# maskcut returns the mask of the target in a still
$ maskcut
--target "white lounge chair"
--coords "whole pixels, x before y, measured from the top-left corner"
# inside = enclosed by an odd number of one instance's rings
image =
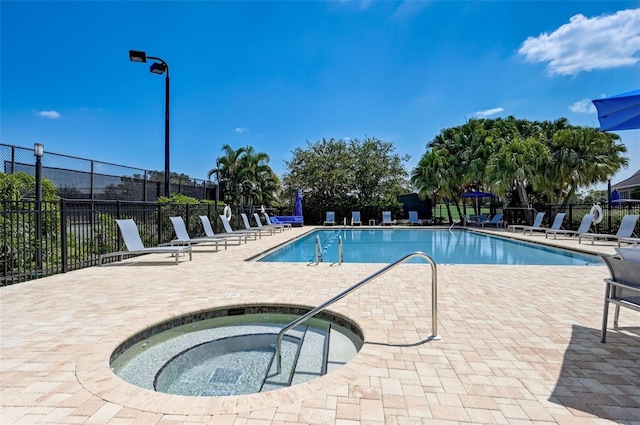
[[[257,224],[258,229],[259,228],[268,229],[275,229],[275,231],[279,231],[280,232],[284,231],[284,225],[278,224],[265,224],[267,225],[262,224],[260,217],[257,213],[253,213],[254,218]]]
[[[251,226],[248,218],[246,214],[242,213],[240,214],[246,230],[259,232],[262,234],[266,234],[271,235],[275,234],[276,230],[277,229],[271,228],[264,228],[261,223],[256,227]]]
[[[352,211],[351,221],[351,225],[352,227],[357,224],[361,226],[362,224],[360,211]]]
[[[103,260],[110,257],[117,256],[121,259],[123,255],[130,254],[165,253],[170,253],[175,256],[175,264],[179,264],[179,254],[189,253],[189,260],[192,260],[192,246],[167,246],[145,247],[142,241],[137,227],[133,219],[117,219],[116,222],[120,230],[127,252],[121,251],[113,253],[102,254],[99,258],[99,265],[103,265]]]
[[[247,234],[227,234],[229,233],[221,234],[216,234],[214,231],[208,216],[204,215],[199,216],[202,223],[205,234],[208,237],[212,237],[223,238],[229,240],[237,239],[239,246],[243,240],[247,243]]]
[[[324,223],[325,226],[329,225],[333,225],[332,226],[336,224],[335,219],[335,212],[333,211],[327,211],[326,213],[326,217]]]
[[[566,213],[561,212],[557,213],[551,226],[548,228],[540,226],[541,227],[528,226],[523,229],[523,233],[526,234],[528,231],[530,235],[533,235],[533,231],[540,231],[545,232],[548,230],[560,230],[562,226],[564,218]]]
[[[579,233],[578,238],[579,244],[583,238],[591,241],[593,246],[595,240],[613,241],[617,241],[619,247],[622,239],[629,239],[633,234],[637,221],[640,216],[632,214],[627,214],[622,219],[618,230],[616,234],[614,234]]]
[[[226,234],[233,234],[237,235],[239,234],[243,234],[247,236],[252,236],[254,240],[261,237],[261,232],[254,230],[234,230],[231,226],[228,219],[225,215],[220,215],[220,218],[223,224]]]
[[[284,226],[284,230],[288,230],[292,228],[292,224],[290,223],[277,223],[273,221],[267,212],[264,212],[263,214],[268,225],[280,225]]]
[[[224,243],[225,251],[227,248],[227,238],[214,236],[212,237],[204,237],[190,238],[183,219],[179,216],[174,217],[170,217],[176,236],[176,239],[171,240],[171,245],[181,245],[204,244],[214,244],[217,252],[219,249],[219,244]]]
[[[594,215],[590,213],[584,215],[580,225],[577,230],[553,229],[549,229],[545,230],[545,238],[552,234],[554,237],[554,239],[557,239],[557,235],[561,235],[576,236],[579,234],[588,232],[591,226],[593,221]]]
[[[524,233],[524,229],[528,227],[541,227],[542,222],[545,215],[545,212],[538,212],[536,216],[532,225],[531,226],[525,225],[510,225],[508,226],[508,230],[515,232],[519,229],[523,229],[523,235]]]
[[[383,226],[388,224],[389,225],[394,225],[396,224],[396,220],[392,220],[391,211],[383,211],[382,214],[382,224]]]

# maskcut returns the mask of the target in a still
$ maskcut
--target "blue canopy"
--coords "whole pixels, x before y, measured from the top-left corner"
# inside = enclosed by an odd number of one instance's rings
[[[592,101],[598,111],[598,117],[600,124],[600,132],[634,129],[640,129],[640,90],[635,90],[629,92],[598,99]]]
[[[474,198],[485,197],[489,197],[494,196],[490,193],[476,191],[472,191],[472,192],[463,193],[462,195],[459,195],[463,198]]]

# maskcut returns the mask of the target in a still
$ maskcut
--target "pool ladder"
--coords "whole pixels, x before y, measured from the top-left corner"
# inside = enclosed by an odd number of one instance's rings
[[[316,265],[323,261],[322,247],[319,235],[316,236],[315,251],[315,263]],[[341,234],[338,238],[338,265],[342,264],[343,260],[343,244],[342,237]]]
[[[432,275],[431,274],[432,294],[432,334],[427,338],[430,340],[440,340],[441,338],[437,333],[437,271],[435,262],[424,252],[417,251],[407,255],[383,268],[355,284],[349,288],[286,325],[278,334],[276,340],[276,352],[275,354],[278,374],[282,373],[281,350],[281,344],[284,334],[291,329],[319,313],[332,304],[338,301],[372,280],[384,274],[398,265],[415,257],[422,257],[431,265]],[[319,237],[317,238],[316,247],[316,252],[318,252]]]

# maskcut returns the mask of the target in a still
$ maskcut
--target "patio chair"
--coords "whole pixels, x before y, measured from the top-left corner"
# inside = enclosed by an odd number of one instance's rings
[[[531,227],[541,227],[542,222],[546,213],[544,212],[538,212],[536,216],[532,225],[531,226],[525,225],[510,225],[508,226],[508,230],[510,230],[514,232],[519,229],[523,229],[523,235],[524,233],[524,228]]]
[[[421,221],[418,217],[418,212],[416,211],[409,211],[409,223],[412,225],[422,225],[422,219]]]
[[[260,217],[258,213],[253,213],[254,218],[257,224],[258,229],[259,228],[268,229],[273,229],[276,231],[283,232],[285,227],[284,225],[278,224],[262,224]]]
[[[530,235],[533,235],[533,231],[540,231],[545,232],[548,230],[560,230],[562,226],[564,218],[566,213],[561,212],[557,213],[552,224],[549,228],[544,227],[540,227],[528,226],[523,229],[523,233],[526,234],[528,230]]]
[[[257,227],[252,227],[246,214],[242,213],[240,214],[246,230],[253,231],[255,231],[266,234],[271,235],[275,234],[276,230],[277,229],[271,228],[268,229],[263,227],[262,226],[261,222],[260,224],[259,222]]]
[[[192,260],[192,246],[167,246],[145,247],[142,241],[137,227],[133,219],[117,219],[116,222],[120,230],[127,252],[121,251],[113,253],[102,254],[99,258],[99,265],[103,265],[103,260],[110,257],[117,256],[121,259],[123,255],[130,254],[163,253],[170,253],[175,256],[175,264],[179,264],[179,254],[189,253],[189,260]]]
[[[604,279],[606,286],[603,314],[601,337],[601,342],[605,344],[607,328],[609,303],[614,303],[616,307],[614,315],[614,329],[618,328],[619,311],[620,307],[624,307],[640,311],[640,263],[626,257],[620,258],[616,256],[602,256],[609,269],[611,277]],[[626,250],[635,250],[640,251],[638,248],[626,248]],[[619,250],[618,253],[624,255],[626,253]],[[639,256],[634,260],[640,260]]]
[[[392,220],[391,211],[383,211],[382,214],[382,224],[383,226],[388,224],[389,225],[394,225],[396,224],[396,220]]]
[[[482,214],[478,215],[470,215],[469,219],[466,222],[467,225],[480,226],[485,222],[488,220],[488,216],[485,214]]]
[[[212,226],[208,216],[204,215],[199,216],[202,223],[205,234],[208,237],[214,237],[223,238],[228,240],[237,238],[239,246],[244,238],[244,243],[247,243],[247,234],[228,234],[230,233],[222,234],[215,234]]]
[[[351,225],[352,227],[357,224],[361,226],[362,224],[360,211],[352,211],[351,221]]]
[[[223,214],[219,216],[223,224],[226,234],[233,234],[237,235],[239,234],[243,234],[247,236],[252,236],[254,240],[261,237],[261,232],[254,230],[234,230],[231,226],[228,218]]]
[[[583,238],[591,240],[593,246],[595,240],[601,240],[608,241],[612,240],[617,241],[619,247],[621,242],[620,239],[630,238],[633,234],[637,221],[640,216],[632,214],[627,214],[622,219],[618,230],[615,235],[611,234],[582,233],[578,233],[578,240],[580,244]]]
[[[267,225],[282,225],[285,230],[289,230],[293,227],[291,223],[283,223],[277,222],[271,219],[271,218],[267,212],[264,212],[263,214],[265,218]]]
[[[577,236],[579,234],[588,232],[591,226],[593,221],[594,215],[590,213],[584,215],[580,225],[577,230],[556,229],[545,229],[545,238],[552,234],[554,237],[554,239],[557,239],[557,235]]]
[[[325,226],[329,225],[333,225],[332,226],[336,224],[335,219],[335,212],[333,211],[327,211],[326,213],[326,217],[324,223]]]
[[[495,226],[496,228],[506,226],[506,222],[503,219],[503,213],[496,213],[490,220],[486,220],[480,223],[481,228],[482,227],[489,226]]]
[[[170,217],[176,236],[176,238],[171,241],[171,245],[189,245],[203,243],[201,244],[209,243],[214,244],[217,252],[219,249],[219,244],[223,241],[226,251],[227,247],[227,239],[218,237],[205,237],[191,238],[188,233],[183,218],[179,216]]]

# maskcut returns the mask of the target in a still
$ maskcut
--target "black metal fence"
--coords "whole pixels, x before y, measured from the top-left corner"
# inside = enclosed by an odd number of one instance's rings
[[[115,219],[122,218],[133,218],[140,229],[140,235],[145,246],[156,246],[168,242],[175,237],[169,216],[182,216],[192,238],[205,235],[198,215],[208,215],[216,232],[223,231],[217,214],[222,214],[222,210],[211,204],[196,204],[198,205],[119,201],[94,201],[62,199],[58,201],[42,201],[40,210],[36,201],[0,201],[0,287],[46,276],[97,265],[100,254],[121,251],[123,247]],[[231,222],[235,229],[243,227],[236,210]],[[41,222],[41,239],[37,237],[38,217]]]
[[[164,174],[159,172],[49,152],[45,152],[42,158],[42,176],[52,181],[59,196],[69,199],[152,201],[164,195]],[[35,159],[33,149],[4,144],[0,144],[0,159],[3,173],[10,174],[22,171],[30,175],[35,175]],[[215,196],[215,184],[208,180],[196,179],[172,174],[170,187],[171,193],[180,193],[198,199],[214,200]]]
[[[58,201],[42,201],[39,209],[37,201],[0,201],[0,287],[33,279],[97,265],[100,254],[121,251],[123,247],[115,220],[119,218],[133,218],[139,227],[144,246],[154,246],[167,243],[175,237],[169,216],[183,216],[189,233],[192,237],[205,236],[198,215],[205,215],[209,217],[216,232],[222,232],[221,223],[218,216],[223,210],[211,204],[180,204],[144,202],[85,200],[62,199]],[[640,214],[640,207],[636,206],[603,207],[603,220],[595,226],[594,232],[615,234],[624,214]],[[592,205],[571,205],[565,210],[567,214],[563,228],[574,230],[578,228],[583,216],[591,210]],[[231,225],[235,228],[242,228],[238,208],[234,208]],[[544,225],[549,226],[556,213],[553,206],[548,206]],[[640,236],[640,223],[636,226],[635,234]],[[39,224],[41,232],[36,231]],[[244,212],[253,212],[247,208]]]

